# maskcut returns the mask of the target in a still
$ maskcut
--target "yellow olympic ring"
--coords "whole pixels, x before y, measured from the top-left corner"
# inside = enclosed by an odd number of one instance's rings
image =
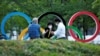
[[[28,31],[28,27],[23,30],[22,31],[18,38],[18,40],[23,40],[23,39],[25,35]],[[40,28],[41,33],[44,33],[45,32],[44,28]]]

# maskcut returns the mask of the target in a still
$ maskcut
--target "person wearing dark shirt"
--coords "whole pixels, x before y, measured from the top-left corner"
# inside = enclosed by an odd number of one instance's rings
[[[54,35],[49,32],[54,31],[54,24],[51,22],[50,21],[47,25],[46,29],[45,27],[45,32],[44,37],[50,39],[50,37],[52,37]]]

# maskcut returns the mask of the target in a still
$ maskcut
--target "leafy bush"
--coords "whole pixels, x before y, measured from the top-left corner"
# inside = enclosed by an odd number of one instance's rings
[[[55,40],[41,39],[34,39],[36,40],[24,41],[17,41],[19,40],[15,41],[8,40],[4,41],[0,41],[0,56],[99,56],[100,54],[100,46],[99,45],[89,44],[76,42],[64,40]]]

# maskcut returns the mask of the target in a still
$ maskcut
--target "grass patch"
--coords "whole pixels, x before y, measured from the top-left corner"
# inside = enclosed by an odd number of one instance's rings
[[[14,41],[8,40],[4,41],[0,41],[0,56],[100,56],[100,45],[89,44],[85,43],[76,42],[64,40],[55,40],[41,39],[34,39],[36,40],[24,41]]]

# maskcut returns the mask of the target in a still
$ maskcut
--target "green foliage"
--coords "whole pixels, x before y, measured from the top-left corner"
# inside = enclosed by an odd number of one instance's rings
[[[93,6],[92,7],[95,11],[95,12],[100,19],[100,0],[95,0],[92,4]]]
[[[12,17],[11,17],[9,21],[8,19],[5,27],[6,31],[7,29],[10,30],[14,27],[22,27],[22,29],[26,28],[28,25],[29,24],[25,22],[27,22],[23,17],[19,16],[14,16]],[[20,24],[19,25],[19,23],[20,23]],[[13,30],[14,30],[14,29],[13,28]]]
[[[39,39],[37,40],[36,38],[35,40],[25,41],[0,41],[0,56],[99,56],[100,54],[100,47],[98,45],[90,44],[81,43],[68,41],[66,40],[53,40],[43,39]]]
[[[95,0],[95,3],[94,0],[1,0],[0,5],[0,22],[1,22],[3,17],[7,14],[13,11],[18,11],[23,12],[29,15],[31,18],[38,17],[42,14],[46,12],[52,12],[50,11],[55,12],[56,12],[63,16],[63,17],[66,21],[66,25],[67,24],[71,16],[75,13],[79,11],[85,10],[90,11],[97,14],[98,16],[100,15],[99,8],[95,10],[92,8],[97,8],[98,5],[99,7],[99,0]],[[16,24],[20,26],[20,28],[24,29],[27,25],[28,26],[27,22],[25,22],[21,17],[20,19],[14,20],[15,23],[15,21],[19,22]],[[93,20],[88,19],[86,19],[90,17],[82,17],[83,19],[78,18],[80,19],[77,20],[82,21],[84,19],[86,21],[88,20],[89,22],[84,22],[84,24],[86,24],[87,26],[87,23],[89,27],[94,27],[95,23],[94,25]],[[45,27],[48,21],[48,19],[54,18],[53,17],[49,15],[50,16],[46,16],[49,18],[45,20],[41,20],[41,26]],[[8,30],[10,29],[8,28],[12,28],[11,25],[9,27],[9,24],[12,24],[9,22],[8,21],[6,26],[8,27],[4,27]],[[14,17],[15,19],[17,18],[15,17]],[[46,18],[45,16],[44,19]]]

